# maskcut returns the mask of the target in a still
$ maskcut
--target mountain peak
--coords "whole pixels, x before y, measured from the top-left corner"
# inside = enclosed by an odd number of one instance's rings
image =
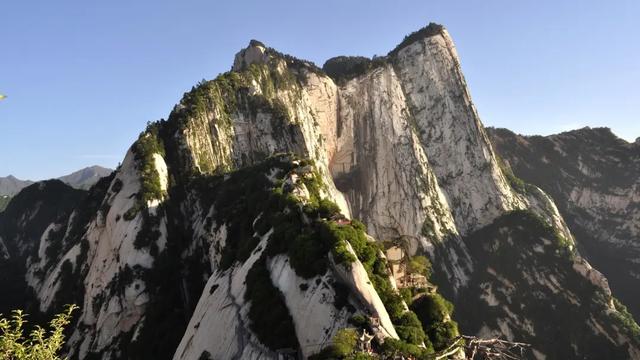
[[[257,40],[251,39],[248,46],[240,51],[235,55],[233,67],[233,71],[241,71],[245,69],[250,65],[254,63],[260,64],[267,62],[269,57],[267,53],[267,47],[261,42]]]
[[[393,50],[389,52],[388,56],[393,56],[401,50],[406,47],[420,40],[434,36],[443,34],[446,30],[444,26],[433,22],[430,22],[428,25],[406,36],[401,43],[396,46]]]
[[[89,167],[81,169],[72,173],[68,175],[63,176],[58,179],[77,189],[89,189],[93,185],[101,178],[109,175],[113,170],[102,167],[97,165],[94,165]]]
[[[249,47],[261,47],[266,49],[267,47],[264,43],[260,41],[255,39],[251,39],[249,43]]]

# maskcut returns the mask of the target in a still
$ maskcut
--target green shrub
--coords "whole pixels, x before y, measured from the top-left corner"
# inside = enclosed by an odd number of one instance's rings
[[[453,304],[446,300],[441,295],[436,293],[437,294],[428,294],[414,301],[411,308],[422,322],[423,326],[428,327],[430,324],[444,321],[453,311]]]
[[[371,324],[370,323],[368,318],[361,314],[357,314],[353,316],[349,319],[349,323],[358,328],[362,328],[365,329],[369,328]]]
[[[149,123],[146,130],[141,134],[132,148],[138,167],[140,173],[141,183],[141,191],[138,197],[139,201],[145,202],[156,199],[160,199],[165,195],[161,185],[159,175],[156,169],[154,154],[165,156],[164,146],[159,135],[159,123]]]
[[[354,359],[358,338],[357,330],[348,328],[339,330],[334,336],[332,340],[332,344],[317,354],[310,357],[310,360],[347,359]]]
[[[291,266],[295,269],[297,274],[304,278],[310,278],[318,274],[325,274],[327,267],[327,263],[326,258],[327,250],[326,246],[311,234],[307,233],[302,233],[295,237],[289,247],[288,254]]]
[[[411,289],[406,287],[404,288],[399,289],[400,294],[402,297],[402,298],[406,304],[410,305],[412,302],[413,295]]]
[[[136,217],[140,210],[140,204],[136,203],[123,214],[123,216],[124,220],[128,221],[132,221]]]
[[[0,195],[0,213],[4,211],[4,210],[8,205],[12,197]]]
[[[347,356],[355,351],[357,345],[358,333],[353,329],[342,329],[337,332],[332,341],[333,352],[335,356],[342,357]]]
[[[65,335],[64,337],[65,327],[70,323],[72,312],[78,308],[74,305],[69,305],[63,313],[56,315],[50,323],[50,330],[48,331],[38,325],[26,338],[24,334],[23,335],[26,315],[20,310],[16,310],[10,318],[0,318],[0,358],[10,360],[57,360],[61,358],[59,354],[64,344]]]
[[[293,320],[286,305],[283,294],[273,284],[268,270],[266,266],[266,260],[264,254],[253,266],[247,274],[246,281],[245,301],[250,302],[249,316],[251,329],[256,335],[261,342],[273,350],[284,348],[289,348],[296,349],[299,347],[295,331]]]
[[[633,317],[624,304],[621,303],[618,299],[614,297],[613,300],[614,306],[617,312],[614,313],[614,317],[631,336],[631,337],[640,342],[640,328],[633,318]]]
[[[453,305],[437,293],[435,294],[427,294],[415,300],[411,305],[411,309],[415,312],[427,334],[430,341],[433,345],[434,349],[438,351],[447,347],[459,334],[457,324],[449,319],[453,311]]]
[[[435,23],[429,23],[427,26],[406,36],[400,44],[396,46],[393,50],[389,52],[389,56],[395,56],[399,51],[415,42],[425,38],[441,34],[445,28],[443,26]]]
[[[386,59],[382,58],[377,58],[371,59],[360,56],[339,56],[330,59],[325,62],[322,68],[324,72],[338,84],[344,84],[350,80],[366,74],[374,69],[386,64]]]
[[[407,269],[409,273],[422,275],[429,279],[431,275],[432,271],[432,266],[430,261],[424,256],[414,256],[410,258],[408,265],[408,269]]]
[[[321,240],[331,246],[331,251],[335,261],[338,264],[349,264],[355,262],[356,258],[348,249],[347,240],[348,242],[348,230],[344,230],[341,226],[329,221],[321,221],[319,225],[319,235]]]
[[[507,165],[501,157],[497,157],[497,161],[501,171],[505,177],[507,181],[514,190],[522,194],[527,193],[527,184],[521,179],[516,176],[513,172],[510,166]]]
[[[141,249],[147,247],[153,246],[161,235],[159,228],[160,224],[160,216],[155,216],[150,214],[148,209],[144,209],[142,212],[142,221],[140,229],[137,233],[133,243],[135,249]],[[154,252],[157,252],[157,247],[155,247]]]
[[[435,323],[427,328],[427,333],[429,338],[432,343],[435,350],[438,351],[446,349],[454,340],[459,334],[457,323],[453,321],[449,321],[445,322]]]
[[[425,343],[425,348],[399,340],[391,338],[387,338],[381,346],[380,351],[383,358],[393,358],[399,355],[411,356],[418,359],[425,358],[429,354],[433,353],[433,349],[430,343]]]
[[[340,209],[338,205],[329,200],[325,198],[324,198],[319,201],[318,212],[318,216],[322,218],[329,218],[334,215],[339,214],[340,214]]]

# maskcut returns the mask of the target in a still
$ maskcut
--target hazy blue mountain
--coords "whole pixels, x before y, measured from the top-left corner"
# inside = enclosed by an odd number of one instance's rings
[[[33,183],[33,181],[26,180],[22,180],[18,179],[12,175],[5,177],[0,177],[0,195],[12,196],[16,194],[21,190],[27,186]]]
[[[113,170],[106,168],[98,166],[92,166],[77,171],[67,175],[58,178],[58,179],[71,186],[77,189],[88,189],[93,185],[101,178],[109,175]]]
[[[70,174],[62,176],[57,179],[77,189],[87,190],[101,178],[109,175],[113,170],[99,166],[91,166],[74,172]],[[34,181],[18,179],[12,175],[5,177],[0,177],[0,196],[14,196],[24,188],[34,183]]]

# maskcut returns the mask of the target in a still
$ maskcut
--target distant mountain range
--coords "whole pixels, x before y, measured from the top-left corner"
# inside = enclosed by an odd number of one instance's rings
[[[93,185],[101,178],[110,174],[114,170],[98,166],[91,166],[61,177],[56,178],[75,188],[80,189],[88,189]],[[24,188],[34,183],[34,181],[28,180],[22,180],[17,178],[12,175],[5,177],[0,177],[0,196],[14,196]]]

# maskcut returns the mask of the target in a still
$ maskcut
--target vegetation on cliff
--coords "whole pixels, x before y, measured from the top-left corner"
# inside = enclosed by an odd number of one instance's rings
[[[618,346],[596,334],[590,324],[574,319],[591,319],[599,324],[605,333],[615,333],[619,331],[633,336],[633,329],[620,326],[622,322],[616,323],[617,312],[612,311],[609,304],[612,300],[601,285],[576,270],[575,266],[581,266],[570,243],[558,233],[556,229],[540,217],[528,210],[517,210],[504,215],[489,225],[468,236],[465,240],[471,254],[476,261],[476,270],[469,281],[469,285],[458,298],[460,302],[456,317],[465,333],[477,333],[483,325],[491,329],[498,329],[503,325],[504,311],[516,313],[521,322],[535,319],[530,329],[512,327],[513,338],[529,343],[537,350],[552,358],[628,358],[625,346]],[[556,290],[555,284],[564,284],[554,296],[548,296],[549,286]],[[536,334],[548,334],[543,342]],[[506,310],[492,304],[505,304]],[[558,322],[564,324],[562,328],[557,327]]]
[[[30,331],[28,335],[25,333],[27,326],[26,314],[19,310],[15,310],[9,318],[4,318],[0,316],[0,358],[4,359],[19,360],[56,360],[61,359],[60,353],[64,344],[66,326],[70,324],[72,313],[78,307],[74,306],[67,306],[67,309],[53,318],[49,324],[49,330],[37,325]]]
[[[357,78],[365,74],[374,69],[384,65],[387,63],[385,57],[375,57],[372,59],[360,56],[340,56],[329,59],[325,62],[322,68],[325,73],[334,80],[337,84],[341,85],[355,78]]]
[[[4,210],[10,202],[11,198],[10,196],[6,196],[2,195],[1,197],[0,195],[0,212],[4,211]]]
[[[434,23],[429,23],[428,25],[404,37],[403,41],[394,48],[391,52],[387,55],[391,57],[396,55],[399,51],[417,41],[433,36],[439,35],[444,31],[444,27],[442,25]]]

